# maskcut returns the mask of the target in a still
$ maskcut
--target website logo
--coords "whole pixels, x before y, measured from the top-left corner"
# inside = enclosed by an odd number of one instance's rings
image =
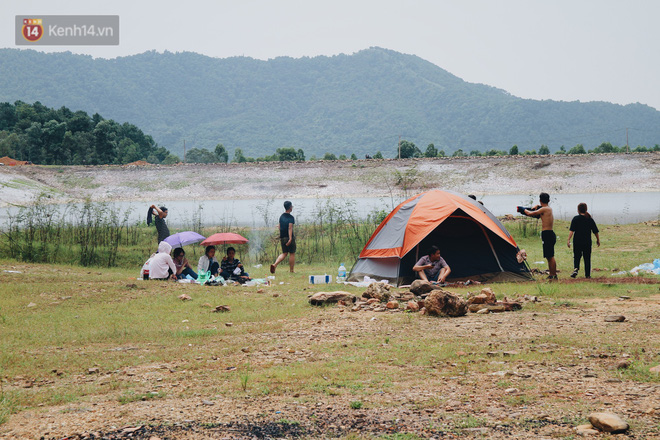
[[[44,34],[44,30],[42,24],[42,19],[38,18],[23,18],[23,25],[21,31],[22,36],[29,42],[37,42],[42,38]]]
[[[15,44],[20,46],[35,45],[67,46],[74,45],[119,45],[119,15],[51,15],[31,16],[24,15],[15,17],[16,31]]]

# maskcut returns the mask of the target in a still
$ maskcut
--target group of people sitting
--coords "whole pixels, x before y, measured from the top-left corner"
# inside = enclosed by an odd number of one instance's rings
[[[183,248],[176,248],[172,253],[172,246],[164,241],[160,241],[158,248],[158,253],[148,260],[149,279],[155,280],[182,279],[189,277],[196,280],[198,277],[198,273],[209,273],[214,276],[219,276],[225,279],[242,283],[250,280],[249,274],[245,271],[242,263],[235,256],[236,250],[232,247],[228,247],[225,255],[220,262],[215,258],[216,250],[215,246],[206,246],[204,255],[200,257],[197,268],[197,272],[194,271],[186,256]]]

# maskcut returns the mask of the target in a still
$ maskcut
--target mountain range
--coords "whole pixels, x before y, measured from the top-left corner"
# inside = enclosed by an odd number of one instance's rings
[[[628,127],[631,146],[660,144],[660,112],[649,106],[637,103],[623,106],[606,102],[571,102],[523,99],[491,86],[466,82],[443,69],[416,56],[375,47],[349,55],[323,56],[298,58],[280,57],[266,61],[243,57],[219,59],[189,52],[177,53],[152,51],[132,56],[104,59],[67,52],[47,54],[31,50],[0,49],[0,102],[39,102],[50,107],[64,106],[136,125],[173,153],[182,155],[184,139],[188,148],[205,148],[212,150],[220,143],[231,153],[239,147],[246,156],[258,157],[271,154],[279,147],[303,149],[307,158],[327,153],[363,156],[380,150],[387,158],[395,155],[399,138],[415,143],[423,152],[430,143],[450,154],[460,148],[465,151],[499,149],[507,151],[515,144],[522,151],[546,145],[554,152],[563,144],[567,149],[579,143],[591,149],[604,142],[625,146]]]

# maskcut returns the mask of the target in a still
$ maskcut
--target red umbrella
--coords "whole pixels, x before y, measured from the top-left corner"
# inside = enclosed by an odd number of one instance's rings
[[[239,234],[233,233],[217,233],[210,236],[200,243],[203,246],[223,244],[243,244],[249,241],[244,237]]]

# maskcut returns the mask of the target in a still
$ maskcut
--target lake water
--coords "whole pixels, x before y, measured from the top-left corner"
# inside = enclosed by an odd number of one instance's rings
[[[220,225],[245,226],[257,227],[274,226],[283,210],[282,204],[285,199],[246,199],[244,200],[168,201],[159,201],[159,205],[168,206],[168,224],[173,228],[184,228],[192,224],[195,215],[200,212],[203,226]],[[570,220],[577,212],[577,204],[581,202],[587,203],[589,211],[599,224],[625,224],[660,219],[660,192],[622,193],[562,194],[551,197],[550,204],[557,219]],[[516,205],[530,206],[538,203],[538,196],[512,195],[477,195],[478,199],[497,217],[509,214],[517,215]],[[393,199],[384,198],[332,198],[332,205],[339,208],[348,202],[358,217],[363,218],[375,210],[391,211],[404,198]],[[290,199],[294,206],[293,213],[298,223],[310,222],[320,206],[328,205],[330,199],[316,198]],[[130,210],[130,220],[135,221],[145,219],[148,206],[148,202],[114,202],[110,204],[122,211]],[[5,226],[9,212],[16,212],[17,208],[0,208],[0,225]]]

